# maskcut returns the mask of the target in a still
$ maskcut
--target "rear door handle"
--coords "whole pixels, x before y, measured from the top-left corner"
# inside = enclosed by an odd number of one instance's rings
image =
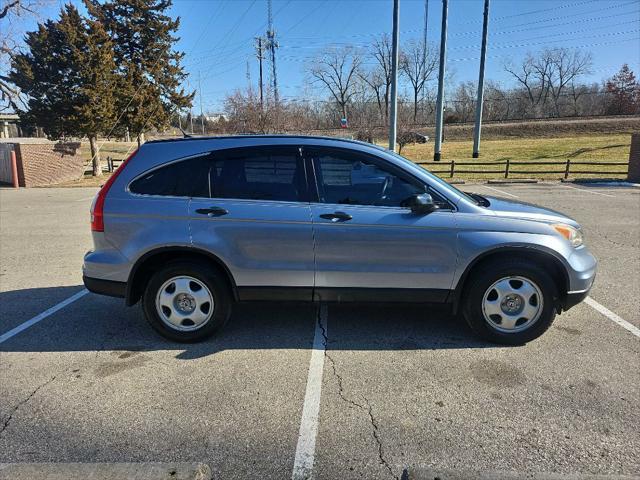
[[[339,211],[335,211],[337,212],[322,214],[320,216],[321,218],[330,220],[333,222],[344,221],[348,221],[352,219],[353,217],[349,214]]]
[[[214,207],[196,209],[196,213],[206,215],[210,217],[214,217],[226,215],[229,213],[226,209],[220,207],[212,206]]]

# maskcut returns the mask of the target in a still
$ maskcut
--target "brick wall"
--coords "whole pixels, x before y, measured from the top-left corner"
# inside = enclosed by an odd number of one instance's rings
[[[632,135],[630,152],[629,159],[629,163],[627,181],[635,183],[640,183],[640,133],[634,133]]]
[[[20,187],[33,187],[60,183],[79,179],[83,174],[85,167],[80,151],[80,142],[73,143],[55,143],[39,144],[17,143],[15,146],[17,161],[19,183]]]

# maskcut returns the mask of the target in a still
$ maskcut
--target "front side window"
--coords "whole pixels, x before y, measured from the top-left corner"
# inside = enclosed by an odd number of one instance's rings
[[[301,162],[296,148],[260,147],[254,147],[215,153],[211,171],[212,198],[224,198],[279,201],[300,201],[303,196],[305,182]]]
[[[203,156],[175,162],[148,172],[131,183],[129,189],[132,193],[148,195],[187,197],[209,197],[208,175],[209,169],[209,156]]]
[[[426,192],[425,186],[401,177],[370,161],[366,156],[347,152],[320,149],[309,153],[314,162],[319,192],[319,199],[321,203],[401,207],[405,207],[412,196]]]

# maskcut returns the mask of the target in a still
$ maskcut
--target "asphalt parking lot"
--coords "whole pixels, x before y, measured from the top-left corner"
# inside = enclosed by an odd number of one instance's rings
[[[582,478],[587,475],[636,478],[640,473],[640,336],[615,321],[616,316],[640,328],[640,188],[554,184],[522,185],[464,185],[465,190],[540,204],[567,213],[583,224],[587,243],[601,264],[589,305],[584,303],[558,317],[546,335],[523,347],[503,347],[477,341],[462,322],[428,306],[240,304],[221,336],[196,345],[175,345],[157,336],[145,322],[138,306],[127,309],[122,300],[81,293],[81,258],[91,244],[88,211],[95,189],[0,189],[0,337],[78,293],[69,303],[0,343],[0,463],[102,463],[179,462],[207,464],[215,478],[286,478],[309,475],[319,478],[516,478],[536,474],[541,478]],[[604,315],[595,305],[603,306],[614,315]]]

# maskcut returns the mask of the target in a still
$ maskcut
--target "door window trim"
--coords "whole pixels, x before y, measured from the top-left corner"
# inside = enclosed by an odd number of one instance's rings
[[[458,211],[455,204],[445,195],[431,185],[411,173],[384,159],[366,152],[345,148],[329,146],[311,145],[304,145],[302,148],[302,155],[306,165],[308,162],[311,173],[309,181],[309,191],[314,194],[309,203],[323,205],[339,205],[343,207],[361,207],[370,208],[399,209],[404,211],[409,210],[408,207],[392,206],[349,204],[349,205],[330,203],[320,201],[320,188],[318,176],[315,169],[319,168],[316,161],[305,154],[305,148],[312,150],[332,151],[350,156],[359,156],[364,158],[368,162],[385,170],[403,180],[416,186],[421,184],[426,189],[425,193],[429,193],[428,190],[432,190],[448,204],[449,208],[439,209],[432,213],[436,213],[439,210],[450,212]]]

